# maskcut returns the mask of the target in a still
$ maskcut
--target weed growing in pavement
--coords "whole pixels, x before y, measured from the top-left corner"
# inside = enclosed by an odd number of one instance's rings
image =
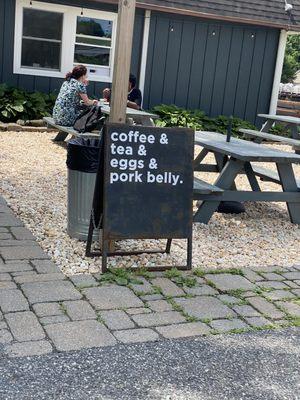
[[[60,308],[65,315],[67,315],[67,310],[66,306],[62,303],[59,303]]]
[[[151,294],[158,294],[163,295],[162,290],[159,286],[153,285],[153,290]]]
[[[192,298],[196,297],[196,295],[189,293],[188,292],[185,296],[181,296],[187,298]]]
[[[168,303],[172,306],[173,310],[181,313],[181,315],[185,317],[188,322],[195,322],[199,321],[199,319],[186,313],[182,307],[176,303],[172,297],[167,297],[166,299]]]
[[[222,333],[229,334],[239,334],[251,331],[252,329],[251,327],[247,328],[235,328],[230,330],[226,332],[222,332]]]
[[[287,314],[286,319],[288,322],[289,320],[290,326],[300,327],[300,317],[296,317],[289,314]]]
[[[224,292],[227,294],[238,298],[242,298],[241,297],[245,291],[246,290],[240,289],[236,289],[232,290],[228,290]]]
[[[200,319],[200,321],[206,324],[210,324],[212,321],[212,319],[206,318],[202,318],[204,319]]]
[[[180,271],[176,268],[172,268],[172,269],[165,271],[164,276],[169,279],[170,279],[179,286],[194,287],[196,284],[197,283],[195,278],[191,276],[187,275],[183,275],[181,271]]]
[[[188,315],[190,314],[184,313],[183,314],[188,322],[197,322],[199,321],[198,318],[197,318],[193,316]]]
[[[141,267],[133,271],[136,276],[140,276],[145,278],[146,279],[153,279],[155,278],[155,274],[149,271],[144,267]]]
[[[96,320],[100,323],[104,325],[105,325],[105,322],[101,315],[98,313],[97,316]]]
[[[99,278],[100,283],[115,283],[118,285],[122,286],[126,286],[130,284],[143,284],[143,282],[137,278],[133,272],[131,270],[123,268],[110,268],[106,273],[102,274]]]
[[[211,281],[207,279],[206,280],[207,285],[215,289],[217,289],[217,287],[214,282]]]
[[[203,277],[204,275],[211,274],[228,274],[244,276],[244,272],[240,269],[236,268],[225,269],[209,270],[203,270],[198,268],[193,271],[194,275],[199,277]]]

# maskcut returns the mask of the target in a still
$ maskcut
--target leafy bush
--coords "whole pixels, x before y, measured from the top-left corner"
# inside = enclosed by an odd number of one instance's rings
[[[6,84],[0,84],[0,120],[4,122],[15,122],[19,119],[26,120],[38,119],[51,114],[54,104],[56,96],[53,94],[48,95],[40,92],[29,93],[17,88],[7,86]]]
[[[282,136],[291,137],[291,130],[286,128],[285,126],[279,124],[275,124],[270,128],[269,133],[276,135]]]
[[[199,110],[188,110],[172,105],[158,105],[153,108],[153,111],[160,116],[160,119],[156,120],[156,125],[162,127],[172,127],[176,126],[183,127],[188,127],[196,130],[213,131],[226,134],[230,119],[228,116],[220,116],[213,118],[206,116],[204,112]],[[252,124],[239,118],[232,118],[232,134],[237,137],[242,136],[238,131],[240,128],[253,129],[257,128]]]

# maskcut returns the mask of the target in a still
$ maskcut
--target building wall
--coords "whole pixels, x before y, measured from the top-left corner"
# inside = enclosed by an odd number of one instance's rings
[[[0,73],[0,82],[5,82],[11,85],[17,86],[29,91],[38,91],[49,92],[58,91],[63,80],[58,78],[52,78],[37,76],[33,76],[17,74],[13,74],[14,29],[15,11],[15,0],[0,0],[0,61]],[[142,46],[143,29],[144,21],[144,10],[137,10],[135,21],[132,60],[131,70],[138,78],[139,74],[139,69]],[[85,8],[97,9],[105,11],[117,11],[116,6],[94,4],[95,2],[84,0],[47,0],[48,3],[57,3],[65,5],[82,7],[83,3]],[[90,95],[98,95],[102,92],[103,88],[109,86],[109,83],[91,82],[88,88]]]
[[[208,115],[215,116],[220,114],[237,116],[257,123],[257,113],[268,113],[279,35],[279,30],[213,21],[162,13],[152,13],[151,17],[144,97],[144,108],[148,109],[159,103],[173,104],[189,108],[199,108],[205,111]],[[0,0],[0,57],[4,61],[0,63],[0,81],[23,88],[30,91],[34,90],[48,92],[59,90],[62,80],[57,78],[38,77],[13,74],[13,53],[15,0]],[[139,77],[144,21],[144,11],[138,9],[135,20],[134,37],[131,71]],[[48,2],[90,8],[100,7],[99,3],[86,0],[48,0]],[[99,95],[107,83],[91,82],[89,88],[90,94]],[[116,10],[115,6],[101,5],[102,10]]]
[[[173,104],[189,108],[198,108],[205,111],[208,115],[215,116],[222,114],[227,115],[233,115],[254,122],[258,112],[263,113],[268,111],[272,88],[279,36],[279,30],[223,23],[215,21],[210,22],[193,18],[157,13],[153,13],[151,19],[144,105],[147,108],[160,103]]]

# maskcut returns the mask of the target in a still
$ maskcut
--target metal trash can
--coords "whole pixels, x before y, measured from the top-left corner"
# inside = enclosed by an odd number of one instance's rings
[[[89,139],[77,138],[69,141],[67,147],[68,186],[67,215],[67,232],[70,237],[85,241],[87,240],[93,199],[97,170],[98,170],[100,139]],[[99,230],[94,230],[93,240],[97,240],[99,236]]]

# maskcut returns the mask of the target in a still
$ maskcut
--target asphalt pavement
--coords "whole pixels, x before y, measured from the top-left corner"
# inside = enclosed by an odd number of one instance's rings
[[[221,335],[188,339],[169,340],[140,344],[122,345],[65,353],[54,353],[43,356],[20,358],[9,358],[4,355],[0,362],[0,400],[7,400],[118,400],[244,400],[300,400],[300,328],[289,328],[282,330],[253,332],[241,334]]]

